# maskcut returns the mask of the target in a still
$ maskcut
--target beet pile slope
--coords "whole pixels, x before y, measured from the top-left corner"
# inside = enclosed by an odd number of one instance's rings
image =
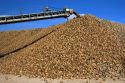
[[[120,29],[115,29],[117,24],[118,28],[124,27],[124,25],[106,22],[103,22],[106,20],[99,19],[93,16],[89,15],[85,15],[85,16],[78,18],[72,20],[64,24],[58,25],[47,29],[54,30],[54,31],[45,37],[40,39],[39,41],[35,42],[31,45],[30,45],[25,48],[21,49],[18,51],[10,54],[0,59],[0,73],[7,74],[21,75],[25,75],[31,77],[55,78],[64,78],[62,79],[69,78],[97,78],[118,77],[125,77],[124,61],[125,57],[125,51],[123,39],[123,36],[120,35]]]
[[[1,41],[0,42],[0,57],[2,57],[17,51],[26,47],[32,44],[33,43],[38,41],[47,35],[53,32],[55,28],[54,29],[50,28],[48,29],[39,29],[29,30],[15,31],[1,32],[0,33],[0,37]]]

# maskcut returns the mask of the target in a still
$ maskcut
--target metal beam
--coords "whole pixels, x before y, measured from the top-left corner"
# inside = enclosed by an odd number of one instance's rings
[[[53,12],[52,10],[51,12],[39,13],[30,14],[22,15],[14,16],[0,17],[0,25],[3,24],[15,23],[28,21],[39,20],[49,19],[56,18],[64,17],[65,18],[71,15],[71,13],[66,11],[55,11]]]

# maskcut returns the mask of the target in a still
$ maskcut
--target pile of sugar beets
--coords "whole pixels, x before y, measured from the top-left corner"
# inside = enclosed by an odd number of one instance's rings
[[[111,22],[106,20],[100,19],[94,16],[90,15],[84,15],[84,16],[77,18],[71,20],[63,24],[58,25],[50,27],[46,29],[45,30],[43,35],[42,31],[38,34],[37,34],[37,38],[41,38],[38,41],[34,42],[37,39],[33,39],[35,34],[31,34],[26,38],[30,37],[31,43],[33,43],[17,51],[10,53],[4,57],[0,58],[0,73],[2,74],[23,75],[30,77],[53,78],[51,79],[60,78],[65,79],[69,79],[73,78],[78,79],[90,78],[90,79],[94,78],[98,79],[99,78],[124,78],[125,76],[125,25]],[[22,41],[27,40],[24,42],[26,42],[30,41],[27,39],[22,40]],[[25,44],[19,43],[21,47]],[[20,37],[21,38],[27,37],[24,35]],[[30,30],[28,33],[32,32],[34,30]],[[20,33],[16,35],[23,35]],[[13,43],[14,43],[18,41],[13,41]],[[9,46],[10,50],[11,50],[11,46]],[[7,36],[2,39],[4,40]],[[47,33],[51,33],[49,34],[47,36]],[[4,41],[5,43],[8,41]],[[12,48],[14,48],[13,44]],[[21,42],[21,40],[20,41],[17,42]],[[15,33],[17,32],[12,32]]]

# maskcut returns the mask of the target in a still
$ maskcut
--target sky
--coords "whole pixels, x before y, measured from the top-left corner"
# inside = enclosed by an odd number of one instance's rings
[[[109,20],[120,23],[125,24],[125,0],[0,0],[0,16],[13,15],[18,15],[22,13],[25,14],[41,12],[42,10],[45,6],[49,6],[51,8],[58,9],[66,7],[73,9],[80,14],[91,14],[97,16],[97,17]],[[0,31],[16,30],[20,30],[36,28],[46,28],[50,26],[56,25],[57,24],[61,24],[67,21],[67,19],[61,18],[57,18],[59,19],[55,19],[43,20],[35,21],[19,23],[14,24],[0,25]]]

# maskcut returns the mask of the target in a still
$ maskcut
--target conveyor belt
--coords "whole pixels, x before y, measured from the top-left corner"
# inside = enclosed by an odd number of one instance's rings
[[[57,18],[64,17],[65,18],[71,15],[71,13],[67,11],[65,11],[61,10],[63,11],[55,11],[40,13],[28,14],[24,15],[10,16],[4,17],[0,17],[0,24],[7,24],[12,23],[23,22],[27,21],[40,20],[48,19]]]

